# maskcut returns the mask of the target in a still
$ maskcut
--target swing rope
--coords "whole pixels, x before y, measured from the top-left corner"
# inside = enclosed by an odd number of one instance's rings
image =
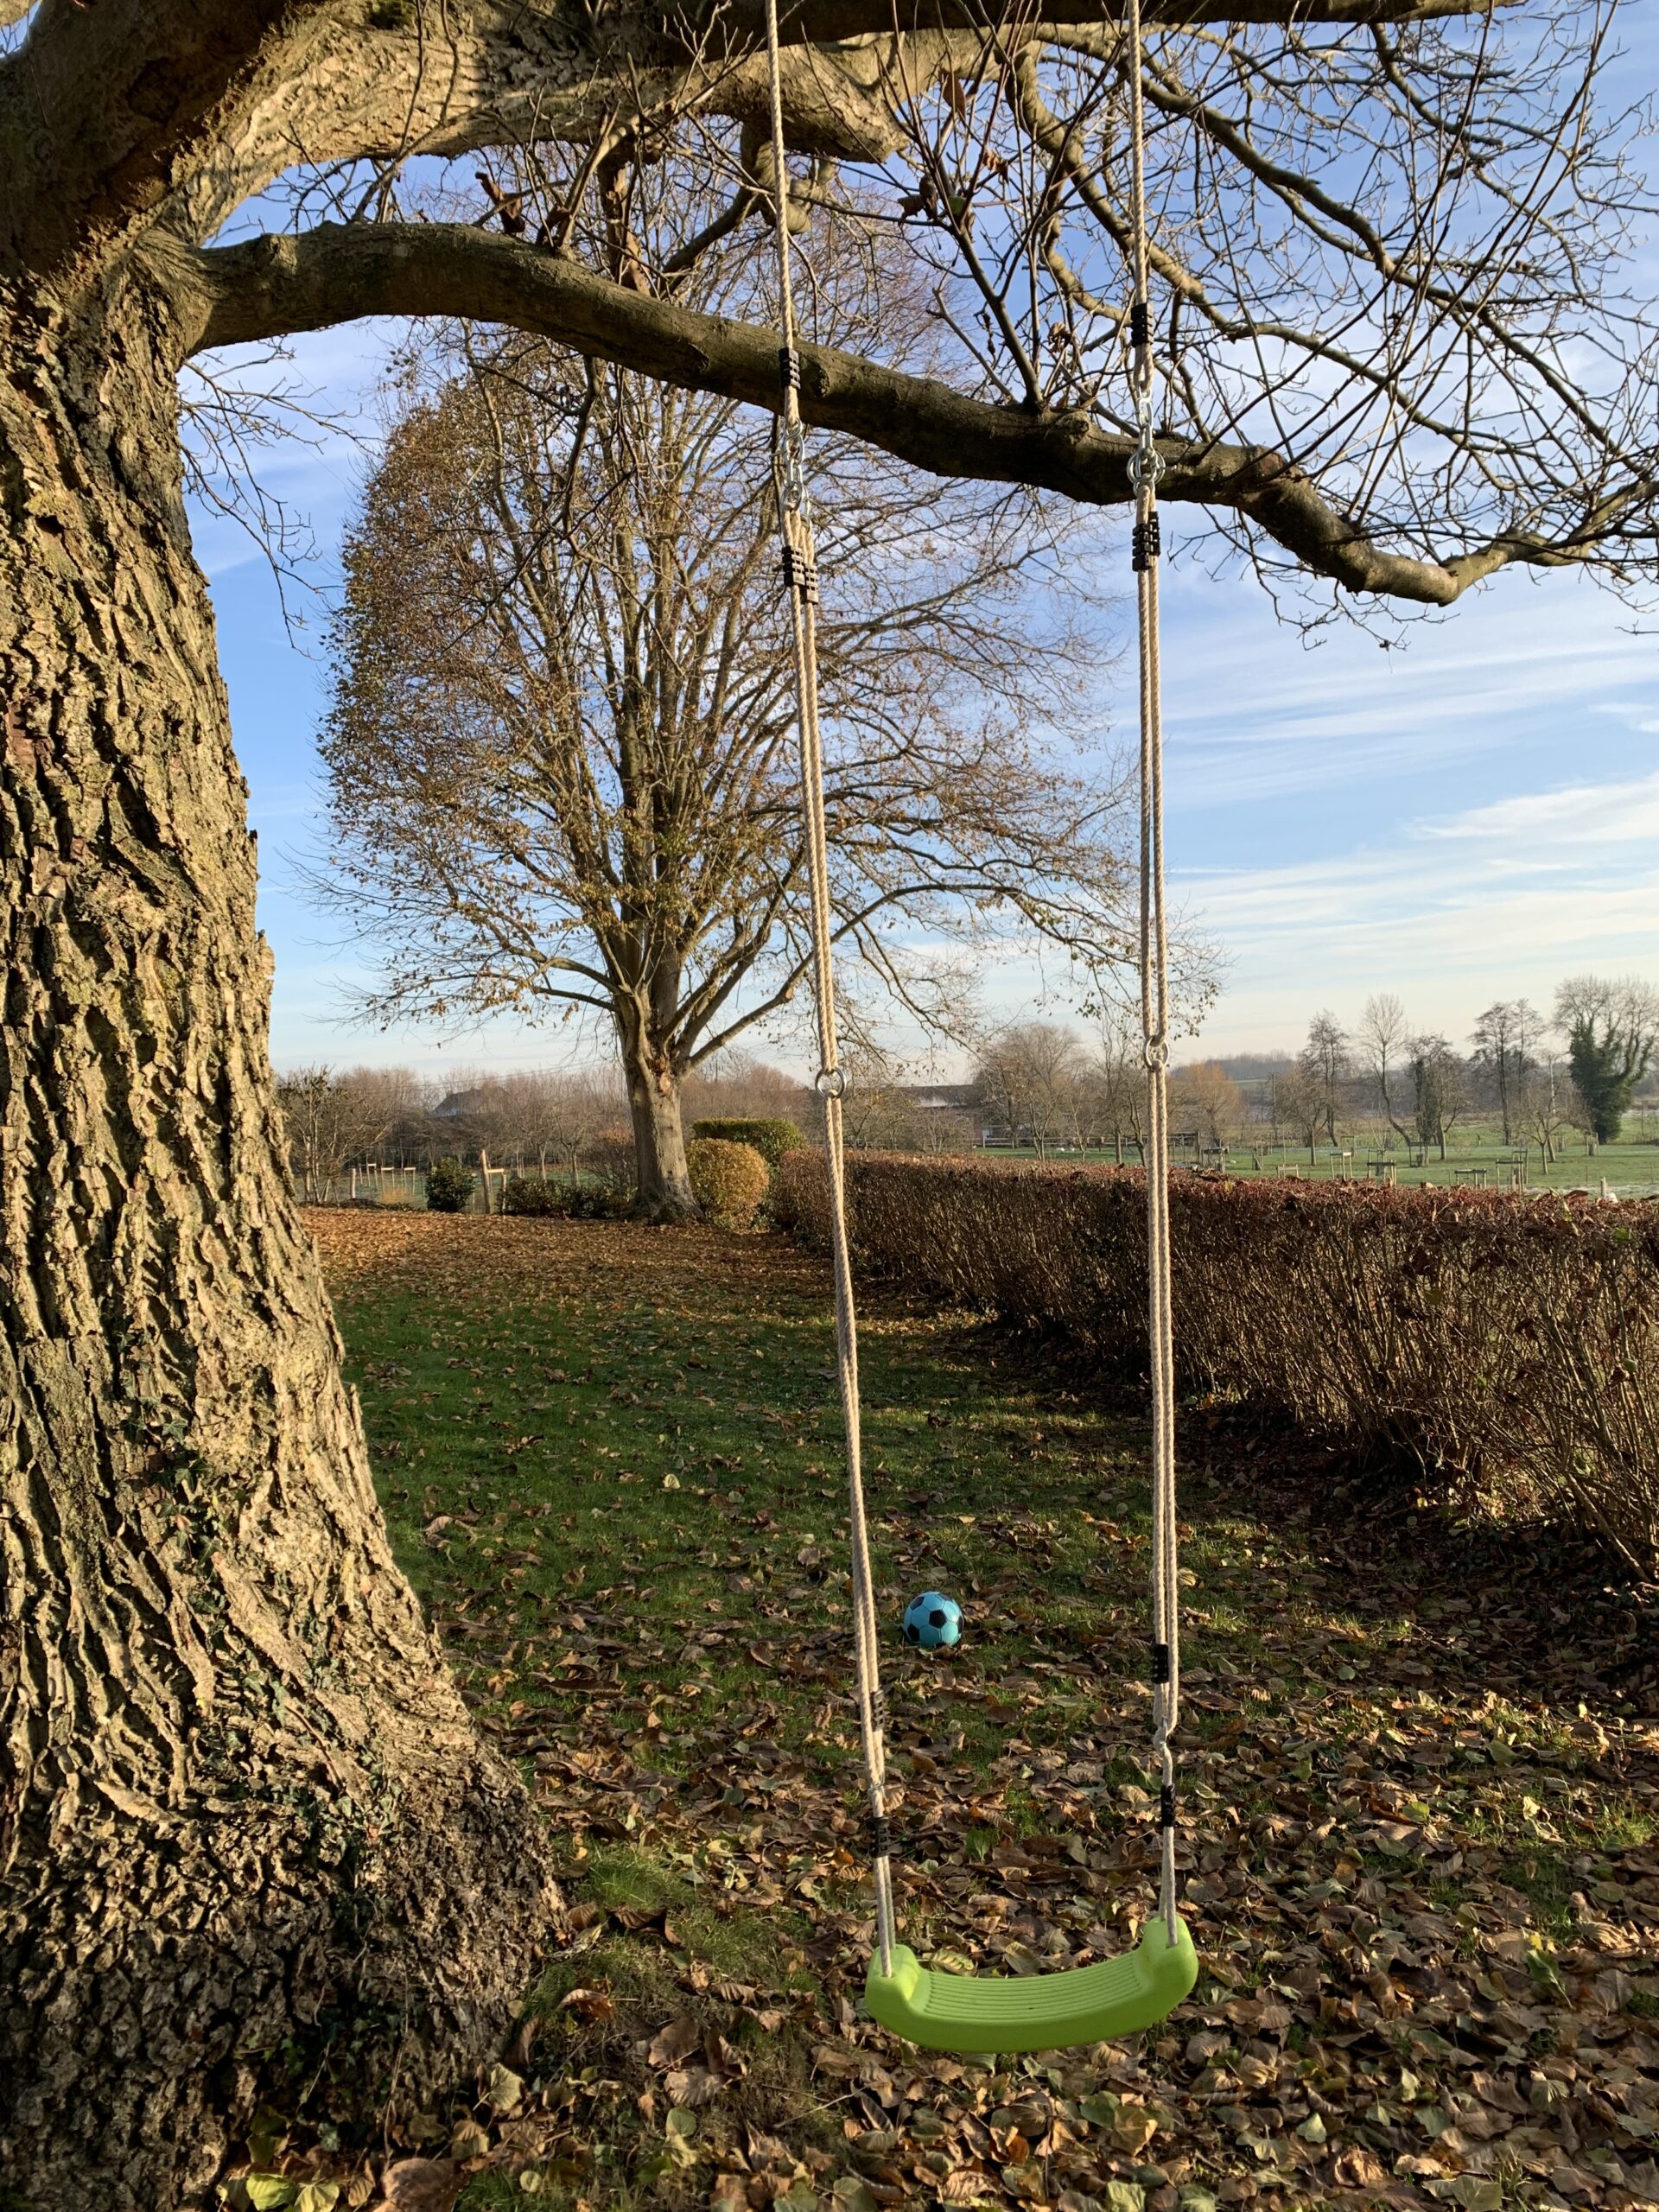
[[[816,551],[805,474],[805,435],[799,410],[800,364],[793,302],[777,0],[766,0],[766,33],[770,82],[773,206],[779,289],[781,407],[774,452],[785,579],[791,605],[802,795],[810,899],[811,942],[819,1065],[815,1085],[822,1101],[829,1178],[838,1376],[847,1454],[858,1710],[870,1819],[878,1961],[883,1976],[892,1974],[895,1931],[886,1788],[885,1707],[880,1681],[878,1641],[863,1486],[855,1312],[848,1236],[842,1105],[846,1077],[839,1065],[832,961],[833,920],[828,856],[823,750],[817,695]]]
[[[1132,275],[1130,374],[1138,433],[1129,472],[1135,499],[1131,555],[1138,586],[1141,830],[1139,963],[1143,1046],[1147,1080],[1147,1211],[1149,1356],[1151,1366],[1154,1648],[1153,1751],[1160,1780],[1160,1909],[1169,1942],[1177,1940],[1173,1733],[1178,1724],[1179,1689],[1179,1599],[1174,1432],[1175,1402],[1168,1192],[1169,1174],[1167,1091],[1169,995],[1165,858],[1159,589],[1160,526],[1155,489],[1163,467],[1153,429],[1156,375],[1148,288],[1141,0],[1128,0],[1127,23],[1130,106]]]
[[[839,1382],[847,1452],[858,1707],[871,1829],[876,1942],[867,1990],[872,2014],[911,2039],[946,2050],[1002,2052],[1065,2047],[1136,2031],[1164,2018],[1193,1986],[1198,1961],[1176,1908],[1173,1733],[1179,1713],[1179,1593],[1174,1449],[1174,1377],[1170,1281],[1167,1098],[1169,992],[1165,888],[1156,486],[1163,466],[1154,433],[1154,363],[1148,298],[1141,0],[1128,0],[1127,20],[1132,143],[1132,282],[1128,355],[1138,435],[1130,464],[1140,643],[1141,797],[1141,1006],[1148,1098],[1147,1160],[1148,1317],[1153,1402],[1153,1762],[1160,1773],[1160,1908],[1134,1954],[1092,1966],[1030,1978],[982,1979],[928,1972],[897,1942],[886,1796],[885,1714],[862,1476],[855,1311],[849,1251],[842,1107],[846,1082],[838,1061],[832,953],[833,925],[817,665],[817,575],[799,397],[801,373],[792,286],[778,0],[766,0],[772,194],[779,298],[781,395],[773,449],[784,579],[791,609],[803,815],[810,902],[811,957],[828,1179]]]

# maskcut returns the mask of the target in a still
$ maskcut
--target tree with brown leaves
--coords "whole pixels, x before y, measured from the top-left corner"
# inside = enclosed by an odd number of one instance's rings
[[[322,743],[332,795],[320,890],[385,957],[371,1008],[382,1018],[587,1014],[613,1032],[634,1130],[639,1211],[658,1220],[693,1214],[680,1107],[688,1075],[789,1005],[809,972],[788,621],[778,568],[772,444],[763,420],[725,397],[680,391],[530,339],[442,333],[374,476],[347,549],[335,701]],[[845,966],[929,1030],[950,1032],[965,996],[964,963],[1013,924],[1067,953],[1080,985],[1125,958],[1133,931],[1116,778],[1078,774],[1069,737],[1084,738],[1102,681],[1079,617],[1094,563],[1064,518],[1020,490],[916,480],[855,441],[834,440],[816,455],[821,660],[835,929]],[[902,311],[903,290],[847,256],[817,272],[819,322],[864,351]],[[759,308],[753,249],[709,256],[698,275],[709,308]],[[694,230],[679,194],[655,215]]]

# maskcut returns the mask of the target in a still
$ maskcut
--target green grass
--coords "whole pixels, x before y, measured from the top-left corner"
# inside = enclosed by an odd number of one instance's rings
[[[1379,2013],[1369,1928],[1440,1916],[1446,1969],[1491,2019],[1483,2064],[1562,2031],[1573,1894],[1599,1879],[1620,1897],[1656,1834],[1653,1762],[1623,1721],[1586,1736],[1575,1697],[1541,1690],[1538,1649],[1514,1637],[1511,1593],[1474,1585],[1464,1550],[1408,1548],[1359,1579],[1325,1555],[1281,1492],[1205,1462],[1203,1420],[1185,1416],[1184,1904],[1208,1967],[1193,2007],[1134,2049],[969,2067],[899,2052],[857,2016],[868,1932],[832,1328],[817,1266],[779,1241],[602,1225],[316,1216],[397,1553],[446,1638],[468,1699],[549,1813],[571,1916],[569,1941],[531,1997],[535,2124],[513,2156],[551,2202],[612,2208],[701,2206],[744,2162],[792,2197],[938,2190],[943,2157],[1000,2197],[1016,2158],[980,2145],[995,2110],[1039,2088],[1071,2111],[1053,2190],[1160,2189],[1265,2171],[1196,2081],[1186,2038],[1254,1992],[1294,2013],[1271,2034],[1328,2099],[1337,2158],[1344,2099],[1366,2106],[1365,2073],[1422,2036],[1454,2046],[1452,2009],[1405,1983]],[[1145,1673],[1148,1541],[1141,1424],[970,1319],[873,1300],[862,1338],[866,1459],[890,1702],[906,1935],[919,1949],[994,1970],[1121,1947],[1150,1903]],[[645,2043],[689,2009],[734,2053],[732,2078],[683,2137]],[[1255,2201],[1318,2208],[1342,2191],[1302,2151],[1297,2099],[1234,2083],[1228,2094],[1293,2176]],[[1156,2183],[1080,2104],[1107,2088],[1168,2108]],[[903,1600],[931,1584],[962,1599],[969,1627],[960,1651],[928,1660],[896,1639]],[[467,2209],[523,2198],[494,2171],[472,2183]],[[1506,1964],[1488,1942],[1519,1926],[1531,1948]],[[897,2099],[887,2107],[859,2084],[872,2066]],[[1571,1630],[1581,1648],[1599,1633],[1587,1610]]]

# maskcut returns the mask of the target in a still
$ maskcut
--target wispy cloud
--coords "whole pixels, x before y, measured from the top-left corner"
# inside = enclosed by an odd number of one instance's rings
[[[1374,990],[1399,992],[1418,1025],[1465,1034],[1479,1007],[1496,996],[1529,995],[1547,1005],[1562,974],[1583,967],[1659,969],[1659,775],[1637,783],[1519,795],[1440,821],[1419,821],[1384,844],[1281,868],[1208,872],[1182,879],[1195,910],[1233,956],[1233,976],[1205,1039],[1214,1051],[1295,1041],[1319,1006],[1351,1012]]]
[[[1605,785],[1578,785],[1507,798],[1440,821],[1426,821],[1415,826],[1415,835],[1426,840],[1498,843],[1517,858],[1529,848],[1544,843],[1554,865],[1569,865],[1577,849],[1659,841],[1659,772],[1644,779]]]

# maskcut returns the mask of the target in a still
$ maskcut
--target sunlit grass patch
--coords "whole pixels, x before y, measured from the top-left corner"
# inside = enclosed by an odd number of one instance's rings
[[[900,2050],[861,2017],[871,1910],[852,1672],[833,1338],[817,1268],[776,1243],[564,1224],[433,1224],[422,1272],[346,1278],[340,1306],[394,1535],[480,1718],[548,1813],[568,1922],[531,2005],[537,2032],[524,2069],[537,2145],[518,2178],[480,2175],[466,2202],[702,2210],[716,2191],[842,2212],[975,2190],[1005,2204],[1078,2197],[1163,2212],[1160,2193],[1253,2180],[1252,2212],[1314,2212],[1355,2199],[1333,2163],[1357,2144],[1377,2069],[1408,2063],[1425,2085],[1409,2109],[1461,2095],[1470,2065],[1515,2071],[1557,2045],[1604,1960],[1580,1960],[1573,1896],[1629,1897],[1651,1840],[1654,1792],[1630,1734],[1540,1694],[1529,1666],[1471,1655],[1469,1594],[1443,1580],[1334,1572],[1300,1516],[1257,1503],[1248,1479],[1185,1479],[1186,1694],[1181,1748],[1181,1883],[1206,1976],[1167,2034],[1053,2062],[961,2064]],[[906,1936],[944,1962],[1005,1972],[1123,1948],[1151,1903],[1154,1796],[1147,1766],[1147,1526],[1143,1426],[1001,1341],[987,1321],[895,1309],[866,1332],[867,1448]],[[961,1599],[968,1629],[958,1650],[925,1658],[897,1641],[903,1599],[929,1586]],[[1022,2162],[998,2113],[1050,2096],[1065,2138]],[[1119,2141],[1105,2119],[1122,2096],[1160,2101],[1173,2125],[1141,2145],[1133,2101]],[[719,2041],[671,2066],[647,2055],[664,2030],[688,2018]],[[1592,2069],[1644,2018],[1636,1974],[1624,2029],[1580,2041]],[[1225,2084],[1198,2094],[1208,2035],[1232,2056]],[[705,2106],[675,2105],[696,2070],[715,2053],[719,2077]],[[1425,2135],[1404,2108],[1388,2156],[1420,2155]],[[1319,2095],[1325,2145],[1299,2133]],[[1458,2007],[1489,2040],[1462,2050]]]

